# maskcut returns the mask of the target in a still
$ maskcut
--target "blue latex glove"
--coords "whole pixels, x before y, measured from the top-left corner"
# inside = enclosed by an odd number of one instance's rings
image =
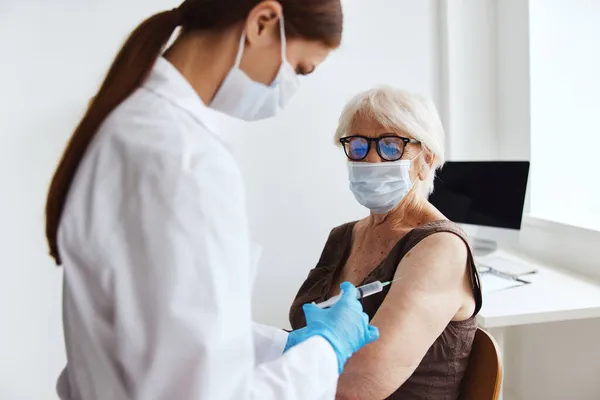
[[[342,294],[341,299],[333,306],[327,309],[321,309],[313,304],[305,304],[303,308],[307,323],[306,327],[290,333],[286,347],[286,351],[290,348],[312,336],[318,335],[324,337],[332,346],[338,359],[339,373],[341,374],[347,361],[356,351],[379,338],[379,332],[376,327],[369,325],[368,317],[363,311],[361,303],[357,299],[357,290],[350,282],[344,282],[341,286]]]

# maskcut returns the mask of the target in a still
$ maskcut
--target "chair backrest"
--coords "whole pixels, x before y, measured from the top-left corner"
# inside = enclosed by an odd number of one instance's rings
[[[500,354],[496,341],[486,332],[479,327],[476,332],[467,369],[462,383],[461,400],[497,400],[499,396],[502,380],[502,368]]]

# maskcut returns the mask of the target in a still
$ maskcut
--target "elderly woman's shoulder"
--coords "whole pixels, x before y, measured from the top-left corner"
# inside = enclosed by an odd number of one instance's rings
[[[430,231],[436,232],[437,231],[442,231],[440,232],[446,231],[454,233],[459,233],[462,235],[466,235],[462,228],[457,224],[447,219],[436,219],[431,221],[423,223],[415,228],[415,230]]]
[[[419,242],[433,235],[437,237],[441,236],[448,237],[452,241],[458,244],[466,244],[469,248],[469,240],[467,235],[459,225],[447,219],[440,219],[423,224],[417,227],[411,232],[412,240],[416,242]],[[443,234],[445,235],[438,235]]]

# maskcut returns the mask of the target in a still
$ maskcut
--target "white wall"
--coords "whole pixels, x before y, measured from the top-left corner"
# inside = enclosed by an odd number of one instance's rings
[[[506,0],[456,1],[440,0],[442,33],[441,37],[443,64],[442,97],[446,114],[446,127],[449,136],[448,149],[451,160],[530,160],[529,43],[527,39],[529,32],[528,2],[521,0]]]
[[[530,160],[530,135],[531,120],[530,113],[530,72],[529,41],[523,39],[528,37],[529,31],[529,11],[527,1],[521,0],[496,1],[496,16],[495,20],[496,30],[496,63],[497,129],[496,133],[498,138],[497,158],[504,160]]]
[[[451,160],[487,160],[496,158],[498,143],[497,134],[496,57],[495,0],[480,0],[475,2],[455,1],[456,2],[441,1],[440,25],[444,28],[441,37],[442,62],[444,66],[442,86],[445,115],[445,125],[448,137],[447,145],[448,155]]]
[[[0,5],[0,150],[0,246],[2,258],[0,283],[0,399],[53,399],[55,380],[65,361],[60,316],[61,271],[55,268],[47,255],[43,226],[43,213],[46,190],[57,160],[77,120],[125,36],[142,18],[156,11],[177,6],[178,0],[154,0],[40,1],[1,0]],[[382,83],[392,84],[430,95],[440,103],[437,16],[437,2],[405,0],[348,0],[344,2],[347,22],[344,44],[303,87],[288,111],[281,119],[250,127],[226,122],[230,138],[237,139],[240,161],[249,189],[249,210],[254,237],[265,246],[254,304],[257,320],[285,327],[289,303],[309,269],[313,267],[329,230],[335,225],[362,215],[347,189],[343,154],[333,146],[331,139],[338,115],[345,101],[358,91]],[[288,146],[296,152],[303,147],[305,157],[287,156]]]

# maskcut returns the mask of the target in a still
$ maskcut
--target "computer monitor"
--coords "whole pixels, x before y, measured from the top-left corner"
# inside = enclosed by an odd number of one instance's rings
[[[506,241],[512,242],[518,239],[518,231],[521,227],[522,219],[527,187],[529,168],[529,162],[523,161],[507,161],[473,162],[447,162],[437,176],[434,185],[434,191],[428,200],[450,220],[462,225],[472,239],[475,250],[479,252],[492,251],[496,248],[498,242]]]

